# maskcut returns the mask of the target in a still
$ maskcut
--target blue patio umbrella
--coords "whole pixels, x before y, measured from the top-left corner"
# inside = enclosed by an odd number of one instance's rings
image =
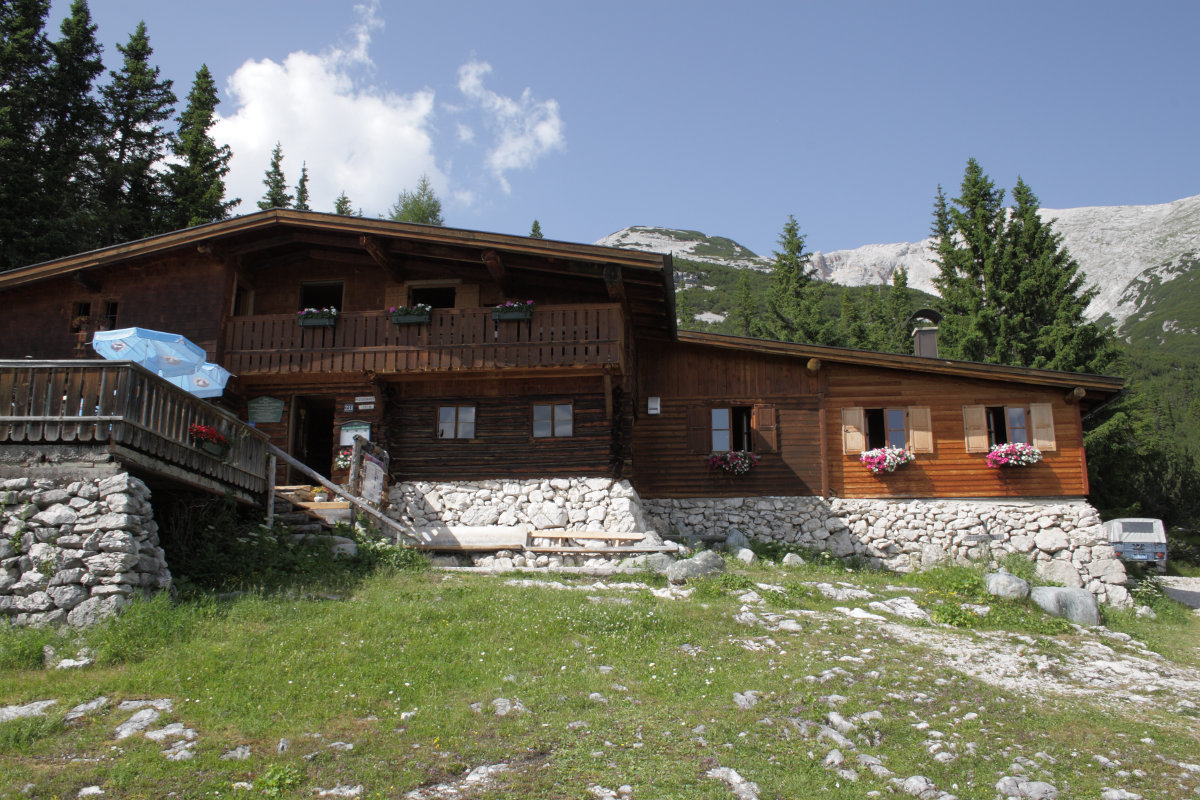
[[[192,374],[202,365],[206,363],[206,351],[181,335],[137,327],[105,331],[99,331],[94,334],[92,344],[94,350],[104,358],[112,360],[127,360],[135,362],[163,377],[177,377]]]
[[[199,398],[210,398],[220,396],[231,374],[225,368],[210,362],[205,362],[191,374],[164,378]]]

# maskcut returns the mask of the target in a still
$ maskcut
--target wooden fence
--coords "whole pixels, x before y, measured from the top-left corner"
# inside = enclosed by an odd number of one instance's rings
[[[214,490],[227,489],[243,500],[261,499],[268,490],[267,438],[226,411],[193,396],[132,362],[104,361],[58,361],[0,360],[0,444],[75,444],[103,446],[120,460],[134,460],[137,465],[166,476]],[[215,455],[200,449],[188,434],[192,424],[213,428],[229,443],[228,453]]]

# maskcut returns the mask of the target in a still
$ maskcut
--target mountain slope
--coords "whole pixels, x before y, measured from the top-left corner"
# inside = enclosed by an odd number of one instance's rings
[[[1200,308],[1199,283],[1186,277],[1195,271],[1200,250],[1200,195],[1160,205],[1041,209],[1042,219],[1054,220],[1054,227],[1086,275],[1086,285],[1100,290],[1087,311],[1092,320],[1108,314],[1119,326],[1134,317],[1140,318],[1154,311],[1147,303],[1155,305],[1163,300],[1162,284],[1169,283],[1175,291],[1182,290],[1193,304]],[[813,253],[813,263],[825,280],[842,285],[855,286],[888,283],[894,270],[902,266],[908,271],[910,287],[935,293],[932,280],[938,270],[930,257],[929,239],[916,242],[866,245],[855,249]],[[673,253],[692,260],[765,271],[771,263],[729,239],[707,236],[694,231],[639,226],[622,230],[600,240],[598,244]],[[1180,321],[1178,327],[1189,331],[1194,325]]]

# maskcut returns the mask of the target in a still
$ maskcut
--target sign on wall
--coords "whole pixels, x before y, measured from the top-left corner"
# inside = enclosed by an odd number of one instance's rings
[[[282,399],[268,396],[264,396],[249,400],[247,404],[248,421],[252,423],[276,423],[281,422],[285,403]]]

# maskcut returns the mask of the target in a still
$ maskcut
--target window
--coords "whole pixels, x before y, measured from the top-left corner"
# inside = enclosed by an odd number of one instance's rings
[[[842,430],[843,452],[847,454],[857,454],[867,450],[885,447],[905,448],[915,453],[930,453],[934,451],[930,411],[929,407],[912,406],[908,407],[878,408],[848,407],[842,409]]]
[[[433,308],[455,308],[456,288],[452,286],[441,286],[439,287],[424,287],[410,289],[409,305],[425,304]]]
[[[1032,403],[1027,406],[989,406],[979,405],[963,407],[966,452],[987,452],[994,445],[1007,443],[1028,443],[1044,451],[1056,450],[1052,405],[1047,403]]]
[[[559,403],[555,404],[533,404],[533,438],[546,438],[569,437],[573,435],[573,406],[569,403]]]
[[[105,304],[104,319],[103,324],[107,330],[111,330],[116,329],[117,325],[118,309],[118,301],[107,301]]]
[[[438,411],[438,419],[437,434],[439,439],[473,439],[475,435],[475,407],[471,405],[464,406],[439,406]]]
[[[735,406],[713,406],[693,406],[688,408],[688,451],[693,452],[720,452],[746,450],[761,453],[777,451],[777,430],[775,405]]]
[[[343,310],[343,283],[339,281],[301,283],[298,309],[313,308],[333,308]]]

